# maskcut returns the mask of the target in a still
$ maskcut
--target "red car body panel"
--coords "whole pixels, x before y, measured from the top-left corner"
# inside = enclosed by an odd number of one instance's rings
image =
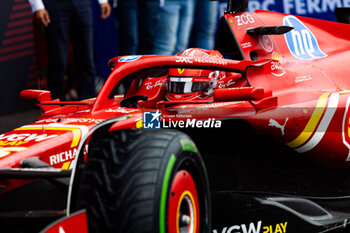
[[[59,232],[59,233],[63,232],[66,233],[88,233],[87,216],[86,212],[83,210],[84,211],[80,211],[73,213],[68,217],[66,217],[59,219],[45,228],[39,233],[55,233]]]

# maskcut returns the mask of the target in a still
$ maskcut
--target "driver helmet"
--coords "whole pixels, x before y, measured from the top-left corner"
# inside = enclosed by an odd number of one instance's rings
[[[170,100],[195,100],[206,99],[212,96],[215,89],[217,85],[217,80],[225,76],[225,72],[216,71],[203,69],[191,69],[171,68],[168,75],[167,80],[167,98]],[[176,56],[196,57],[203,58],[213,58],[218,59],[223,57],[218,51],[212,50],[208,50],[193,48],[195,49],[188,49],[181,52]]]

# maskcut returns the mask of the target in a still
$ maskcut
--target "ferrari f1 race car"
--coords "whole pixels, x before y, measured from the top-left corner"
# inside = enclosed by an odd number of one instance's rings
[[[219,23],[215,50],[187,49],[174,56],[132,56],[116,57],[108,62],[112,71],[97,98],[83,101],[69,101],[51,100],[49,90],[25,90],[21,92],[21,99],[38,105],[44,111],[37,121],[0,135],[0,175],[1,179],[0,214],[1,232],[36,232],[47,223],[63,217],[42,232],[84,232],[161,233],[258,233],[325,232],[347,227],[350,219],[350,81],[349,77],[350,58],[350,25],[265,11],[247,12],[247,1],[228,1],[228,8]]]

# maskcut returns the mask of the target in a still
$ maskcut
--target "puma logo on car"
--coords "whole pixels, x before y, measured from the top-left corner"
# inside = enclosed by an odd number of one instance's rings
[[[283,136],[285,131],[285,127],[287,123],[288,119],[289,120],[288,116],[285,121],[284,125],[280,125],[276,120],[272,119],[269,120],[269,125],[267,126],[273,126],[277,128],[281,129],[281,132]]]

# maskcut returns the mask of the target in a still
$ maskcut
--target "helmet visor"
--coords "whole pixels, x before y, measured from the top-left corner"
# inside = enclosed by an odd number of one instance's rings
[[[194,93],[206,90],[209,86],[209,82],[192,82],[193,78],[189,77],[183,78],[174,77],[170,77],[170,81],[168,81],[168,87],[167,85],[168,90],[167,91],[172,94],[183,94]]]

